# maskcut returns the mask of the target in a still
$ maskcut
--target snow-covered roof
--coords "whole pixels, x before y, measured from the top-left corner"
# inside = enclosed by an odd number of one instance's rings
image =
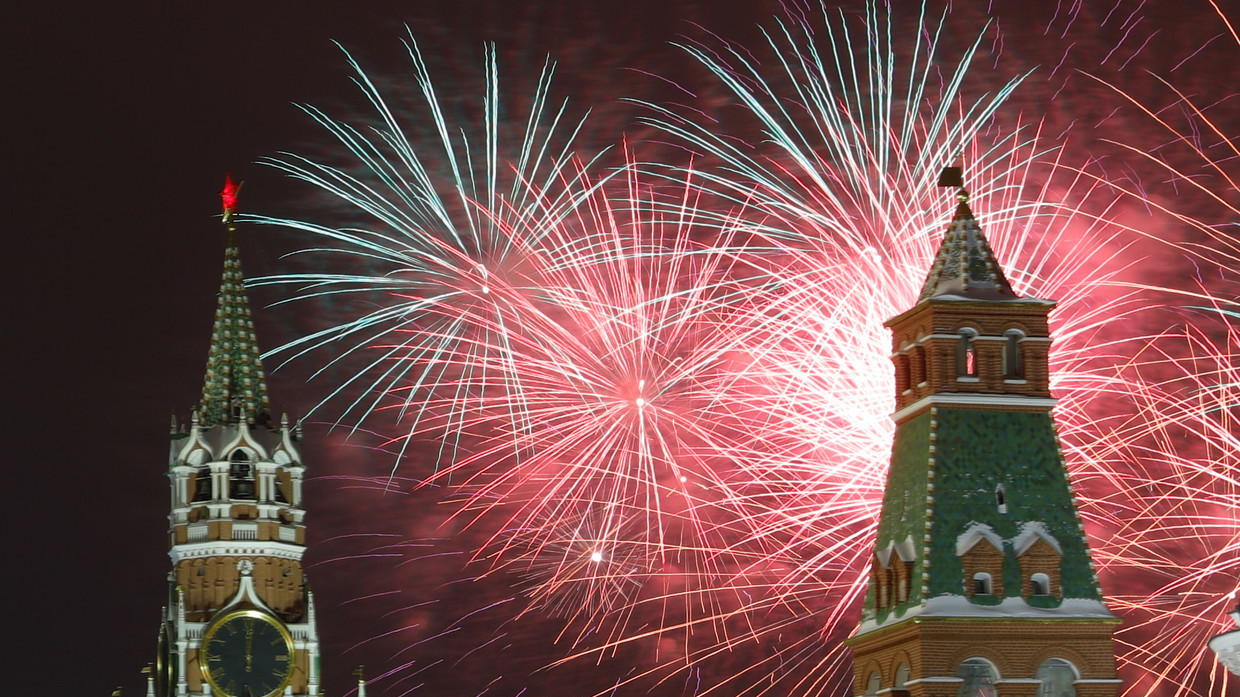
[[[902,562],[910,562],[914,560],[916,550],[911,535],[898,543],[890,543],[884,548],[876,551],[879,560],[884,567],[889,566],[893,551]]]
[[[1118,619],[1102,601],[1091,599],[1065,598],[1058,607],[1035,607],[1020,597],[1009,597],[994,605],[975,604],[963,595],[945,595],[928,599],[918,606],[911,607],[897,617],[895,613],[890,613],[882,623],[870,618],[862,621],[858,634],[916,617],[1015,619],[1084,618],[1089,619]]]
[[[1035,521],[1021,523],[1021,531],[1013,540],[1014,553],[1018,556],[1023,555],[1036,541],[1040,539],[1046,542],[1057,552],[1062,555],[1062,549],[1059,543],[1048,531],[1044,523]]]
[[[956,556],[963,556],[979,542],[984,539],[992,545],[995,550],[1001,551],[1003,547],[1002,538],[996,534],[991,526],[981,523],[973,522],[956,539]]]

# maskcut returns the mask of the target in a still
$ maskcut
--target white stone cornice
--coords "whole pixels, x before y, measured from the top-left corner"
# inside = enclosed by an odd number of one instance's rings
[[[922,344],[931,339],[941,339],[960,340],[960,334],[929,334],[927,335],[918,337],[918,345]],[[976,341],[1007,341],[1007,335],[980,334],[970,337]],[[1050,344],[1050,336],[1025,336],[1020,340],[1026,344]]]
[[[1057,400],[1053,398],[1016,395],[1002,395],[971,393],[936,393],[926,396],[907,406],[896,411],[891,417],[893,421],[899,423],[913,414],[934,406],[968,407],[973,406],[986,408],[1005,407],[1030,408],[1049,411],[1055,407]]]
[[[179,544],[175,545],[168,551],[174,565],[184,560],[223,556],[268,557],[300,561],[304,555],[305,547],[300,545],[273,541],[244,541],[224,540]]]
[[[896,351],[889,355],[889,359],[901,354],[906,354],[911,349],[917,346],[925,346],[931,339],[944,340],[960,340],[960,334],[933,333],[919,336],[915,342],[906,342]],[[1006,342],[1009,338],[1005,335],[984,335],[980,334],[972,337],[976,341],[983,341]],[[1052,343],[1051,337],[1024,336],[1019,340],[1023,343]]]
[[[915,685],[921,683],[953,683],[960,684],[964,682],[963,678],[952,676],[929,676],[921,678],[906,680],[905,686]]]
[[[863,619],[852,637],[856,637],[904,622],[914,617],[920,617],[922,622],[929,620],[962,620],[970,622],[999,620],[1012,621],[1077,621],[1084,620],[1118,624],[1120,620],[1107,609],[1103,601],[1090,599],[1065,598],[1058,607],[1042,608],[1029,605],[1026,599],[1020,596],[1004,598],[999,605],[979,605],[962,595],[942,595],[922,601],[920,605],[910,607],[898,616],[893,613],[880,623],[872,616]]]
[[[961,335],[957,333],[948,334],[942,333],[935,333],[920,337],[917,343],[921,344],[930,339],[953,340],[959,340]],[[971,337],[973,340],[984,341],[1007,342],[1007,335],[992,335],[978,334]],[[1051,343],[1052,339],[1048,337],[1026,336],[1020,340],[1025,343]]]

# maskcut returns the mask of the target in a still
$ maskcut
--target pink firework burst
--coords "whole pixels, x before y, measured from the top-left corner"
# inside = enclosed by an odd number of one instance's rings
[[[938,169],[962,154],[978,217],[1018,293],[1056,300],[1052,373],[1065,452],[1117,606],[1139,606],[1159,619],[1121,633],[1121,663],[1133,694],[1198,694],[1226,679],[1199,647],[1234,594],[1225,588],[1203,593],[1199,612],[1167,589],[1225,576],[1235,557],[1235,466],[1209,481],[1210,505],[1193,495],[1205,472],[1220,473],[1234,439],[1235,400],[1187,409],[1181,394],[1154,387],[1190,384],[1215,398],[1229,391],[1225,366],[1234,363],[1234,313],[1217,306],[1234,288],[1235,233],[1151,200],[1142,188],[1115,183],[1087,156],[1073,166],[1070,147],[1042,135],[1042,124],[1004,118],[1000,107],[1022,78],[989,92],[970,86],[968,68],[987,35],[984,31],[947,74],[940,74],[943,24],[921,22],[916,38],[894,38],[890,19],[871,6],[862,25],[794,17],[767,33],[774,62],[729,45],[686,47],[733,96],[741,111],[704,121],[702,112],[655,106],[655,123],[719,167],[706,186],[718,198],[743,202],[760,216],[761,253],[750,256],[779,290],[749,307],[775,332],[752,335],[751,362],[733,377],[723,400],[755,434],[739,442],[763,445],[735,454],[771,506],[756,531],[789,540],[787,547],[774,544],[792,568],[773,591],[787,599],[827,594],[832,600],[820,611],[827,636],[843,637],[865,588],[872,531],[885,476],[891,431],[887,418],[894,393],[883,321],[910,307],[952,206],[934,184]],[[1198,138],[1171,129],[1214,177],[1190,179],[1165,153],[1153,161],[1233,214],[1234,181]],[[1137,597],[1126,592],[1139,578],[1175,569],[1143,557],[1139,547],[1162,559],[1200,559],[1208,567]],[[1162,531],[1195,528],[1206,521],[1221,534],[1193,538],[1218,547],[1170,554]],[[1201,232],[1185,237],[1167,233],[1165,217],[1132,224],[1126,204],[1140,192],[1140,203]],[[1169,627],[1188,614],[1197,620],[1154,650],[1153,626]],[[1206,315],[1180,307],[1192,298],[1216,304]],[[751,145],[720,124],[767,137]],[[1212,123],[1190,131],[1223,136],[1223,127]],[[1224,141],[1212,149],[1230,157],[1235,145]],[[1185,432],[1178,439],[1164,436],[1171,424]],[[1191,445],[1208,433],[1209,447]],[[1204,115],[1189,103],[1190,118]],[[1172,327],[1150,335],[1144,328]]]
[[[481,137],[459,140],[419,60],[416,65],[440,166],[426,165],[426,143],[414,144],[363,74],[360,80],[381,121],[369,139],[344,123],[317,116],[357,159],[352,167],[330,168],[290,156],[277,165],[347,201],[368,220],[349,229],[270,220],[323,236],[368,267],[367,273],[294,275],[280,281],[310,283],[307,295],[348,293],[374,305],[292,348],[341,346],[367,364],[332,393],[347,398],[344,418],[396,417],[381,446],[398,451],[416,498],[443,491],[445,528],[469,534],[473,578],[501,579],[519,593],[483,606],[508,612],[509,624],[549,614],[564,657],[546,661],[559,670],[635,655],[634,666],[598,693],[629,685],[736,694],[832,694],[851,680],[839,639],[852,629],[863,594],[891,443],[894,388],[885,320],[912,306],[953,206],[935,183],[940,167],[962,159],[974,210],[1017,292],[1056,300],[1052,365],[1061,436],[1109,596],[1132,619],[1119,638],[1127,694],[1204,695],[1228,682],[1201,647],[1233,600],[1237,556],[1235,231],[1152,193],[1139,175],[1120,180],[1047,123],[1007,112],[1028,74],[994,86],[969,67],[1002,41],[993,27],[953,53],[945,20],[919,19],[910,30],[870,5],[861,21],[797,10],[770,30],[764,59],[727,43],[684,46],[734,108],[653,106],[652,122],[697,158],[693,166],[632,165],[601,173],[557,140],[541,99],[512,150],[505,149],[497,110],[485,106]],[[1214,111],[1169,87],[1192,129],[1180,129],[1161,109],[1141,109],[1172,135],[1148,164],[1235,221],[1234,143]]]

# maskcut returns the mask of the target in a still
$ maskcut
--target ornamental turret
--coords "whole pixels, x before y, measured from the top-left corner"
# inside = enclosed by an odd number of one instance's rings
[[[171,485],[169,594],[160,629],[153,693],[160,697],[304,695],[319,695],[319,642],[313,615],[313,603],[304,573],[305,534],[302,483],[305,470],[300,451],[300,432],[285,415],[276,424],[271,416],[266,383],[244,283],[232,217],[239,187],[228,180],[222,194],[228,239],[201,400],[184,425],[173,421],[168,470]],[[262,635],[262,645],[232,638]]]
[[[1112,634],[1120,621],[1106,608],[1056,432],[1048,368],[1050,341],[1048,316],[1055,302],[1019,296],[1007,280],[961,188],[954,214],[915,306],[887,322],[892,334],[897,388],[894,443],[861,624],[847,643],[854,653],[854,695],[977,697],[1050,695],[1056,697],[1113,697],[1117,690]]]

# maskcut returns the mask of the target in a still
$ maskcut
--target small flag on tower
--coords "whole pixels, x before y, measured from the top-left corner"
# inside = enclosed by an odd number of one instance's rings
[[[956,163],[943,169],[940,175],[937,186],[940,187],[963,187],[963,167],[962,158],[957,158]]]

